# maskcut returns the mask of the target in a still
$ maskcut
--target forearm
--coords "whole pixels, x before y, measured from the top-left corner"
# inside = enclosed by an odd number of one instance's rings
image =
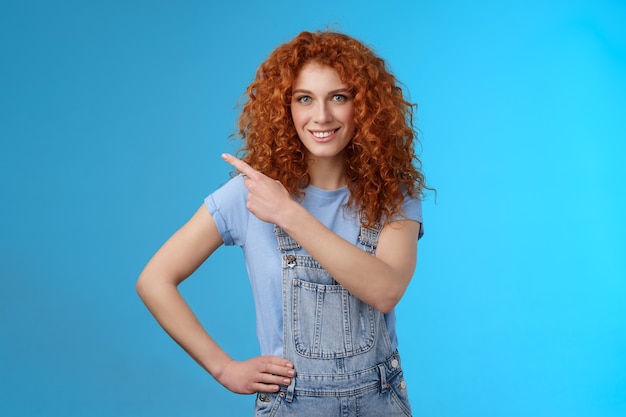
[[[137,284],[137,290],[142,300],[158,322],[162,327],[195,361],[212,375],[215,379],[219,380],[222,372],[227,363],[232,360],[208,334],[179,292],[175,285],[167,282],[150,282],[142,276]]]
[[[137,291],[152,314],[162,327],[182,348],[220,383],[233,392],[244,394],[250,394],[256,392],[276,392],[281,385],[288,385],[295,374],[292,363],[282,358],[271,356],[255,357],[242,362],[231,359],[206,332],[179,292],[177,286],[185,279],[223,243],[212,217],[206,209],[202,206],[191,219],[164,244],[148,263],[142,272],[137,282]]]
[[[348,242],[326,227],[301,206],[296,203],[286,210],[281,218],[280,226],[326,269],[333,278],[359,299],[386,313],[393,309],[404,293],[412,276],[415,263],[415,259],[402,262],[403,267],[399,267],[367,252]],[[411,257],[410,250],[407,257]]]
[[[334,278],[356,297],[385,313],[393,309],[404,293],[409,283],[415,268],[417,252],[417,239],[420,224],[411,220],[395,222],[395,226],[385,225],[381,232],[375,257],[346,241],[323,225],[303,207],[291,198],[287,190],[278,182],[251,168],[248,164],[228,154],[224,154],[223,158],[244,174],[244,183],[248,190],[247,209],[259,219],[280,226],[318,261]]]

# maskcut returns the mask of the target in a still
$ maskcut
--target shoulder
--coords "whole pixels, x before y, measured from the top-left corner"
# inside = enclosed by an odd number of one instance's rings
[[[231,178],[225,183],[210,194],[207,198],[213,198],[215,199],[224,198],[228,196],[232,196],[244,194],[247,194],[242,175],[238,175]]]
[[[237,244],[242,244],[247,225],[249,212],[246,207],[247,198],[248,194],[241,175],[232,178],[226,183],[205,198],[204,203],[210,214],[211,214],[226,245]]]
[[[240,205],[242,203],[245,205],[247,198],[247,190],[245,186],[241,175],[237,175],[207,196],[204,201],[210,212],[223,208]]]
[[[422,202],[421,198],[412,196],[405,194],[402,207],[405,212],[406,217],[412,220],[422,221]]]
[[[420,223],[421,226],[419,230],[419,238],[421,238],[424,233],[423,225],[422,202],[421,198],[418,196],[412,196],[405,192],[402,207],[402,212],[398,214],[391,220],[392,222],[405,220],[409,220]]]

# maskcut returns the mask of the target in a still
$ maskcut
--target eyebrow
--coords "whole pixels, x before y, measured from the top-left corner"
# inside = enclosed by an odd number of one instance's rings
[[[342,88],[334,90],[328,92],[327,96],[334,95],[340,93],[346,93],[351,94],[350,89],[346,87],[347,88]],[[292,94],[297,94],[295,93],[302,94],[313,94],[312,91],[304,89],[295,89]]]

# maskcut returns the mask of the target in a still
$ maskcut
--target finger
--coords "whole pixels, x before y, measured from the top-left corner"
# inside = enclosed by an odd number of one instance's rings
[[[264,363],[267,370],[271,373],[279,375],[293,376],[295,373],[293,372],[294,368],[293,363],[283,358],[275,356],[266,356]]]
[[[277,385],[270,385],[259,383],[257,383],[252,386],[254,392],[274,393],[279,391],[281,386]]]
[[[271,364],[267,366],[266,371],[269,375],[270,374],[282,377],[286,377],[290,378],[295,376],[295,371],[293,368],[281,365]]]
[[[266,366],[261,373],[268,376],[271,376],[271,379],[263,381],[269,383],[277,383],[285,385],[289,385],[290,379],[296,376],[296,373],[294,369],[288,367],[272,364]]]
[[[294,367],[293,363],[288,360],[287,359],[276,356],[269,355],[265,357],[271,363],[272,363],[283,366],[292,368]]]
[[[288,386],[291,382],[291,378],[286,377],[282,376],[264,373],[260,375],[260,379],[258,382],[263,384],[270,385],[283,385]]]
[[[223,160],[231,165],[243,174],[249,177],[249,176],[254,175],[257,171],[253,169],[250,165],[238,158],[229,154],[225,153],[221,155]]]
[[[267,362],[269,362],[279,364],[284,364],[282,365],[293,367],[293,363],[287,359],[278,356],[272,355],[266,355],[260,357]]]

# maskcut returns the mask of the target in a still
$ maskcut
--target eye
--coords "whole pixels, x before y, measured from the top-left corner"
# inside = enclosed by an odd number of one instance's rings
[[[332,100],[338,102],[343,102],[348,100],[348,98],[346,95],[342,94],[335,94],[334,96],[333,94]]]
[[[296,101],[300,103],[310,103],[312,100],[310,96],[301,96],[296,98]]]

